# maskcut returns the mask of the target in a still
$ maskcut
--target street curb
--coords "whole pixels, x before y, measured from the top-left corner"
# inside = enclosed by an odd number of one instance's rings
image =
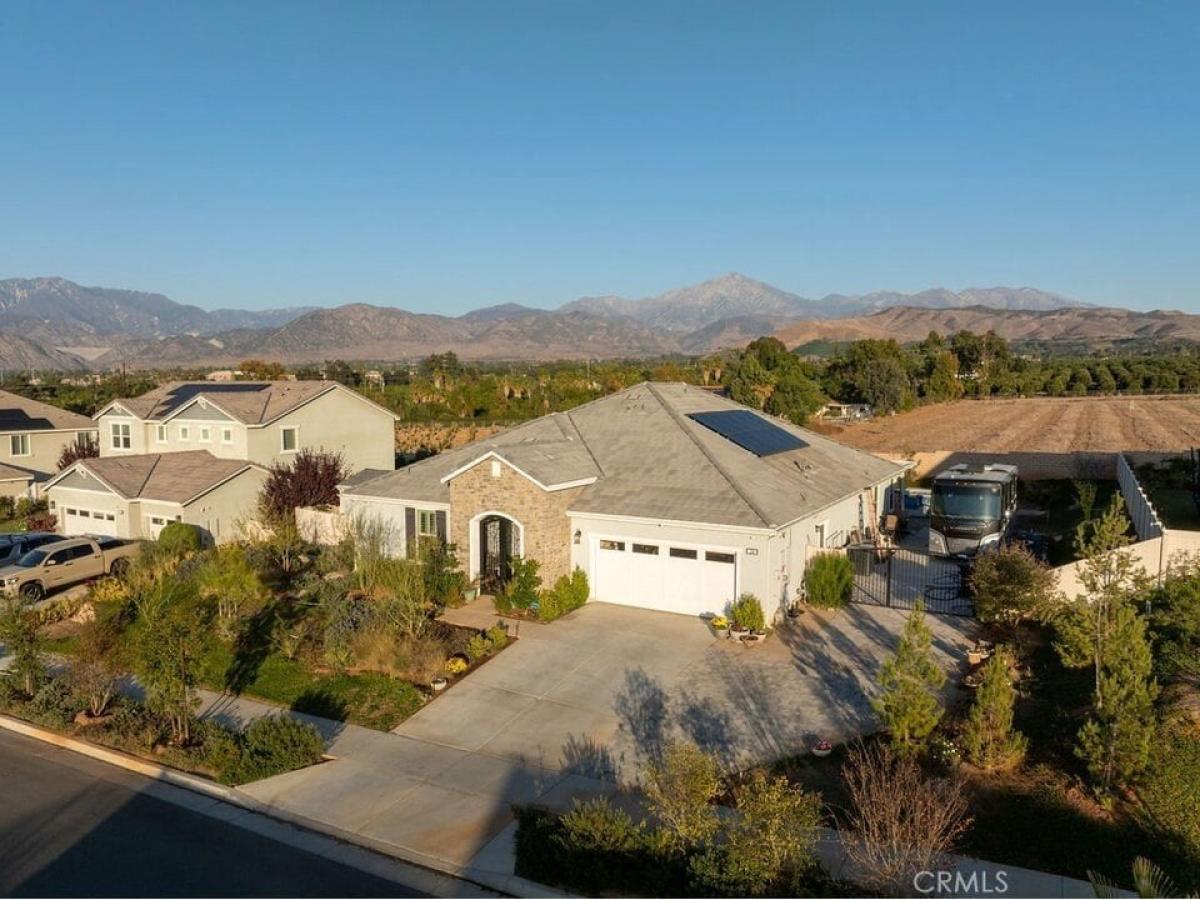
[[[409,851],[399,852],[402,848],[278,808],[233,788],[116,750],[71,737],[8,715],[0,714],[0,728],[130,771],[154,781],[165,783],[253,813],[361,848],[422,870],[509,896],[545,898],[567,898],[576,896],[524,878],[456,865],[440,859]],[[370,871],[349,861],[342,861],[347,865]],[[272,835],[274,839],[287,843],[286,839]]]

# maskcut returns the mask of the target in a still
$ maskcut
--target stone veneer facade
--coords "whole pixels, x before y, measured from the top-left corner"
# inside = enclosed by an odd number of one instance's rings
[[[560,576],[570,572],[571,543],[570,522],[567,511],[583,489],[578,487],[547,492],[505,462],[486,458],[449,481],[451,512],[451,540],[455,545],[464,571],[469,570],[473,517],[482,512],[497,512],[519,522],[523,528],[523,556],[539,561],[543,583],[548,586]],[[498,475],[493,475],[493,461],[498,463]]]

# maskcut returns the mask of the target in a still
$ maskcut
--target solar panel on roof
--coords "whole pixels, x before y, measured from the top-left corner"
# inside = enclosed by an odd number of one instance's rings
[[[755,455],[762,457],[806,447],[806,443],[798,437],[748,410],[725,410],[688,414],[691,419]]]

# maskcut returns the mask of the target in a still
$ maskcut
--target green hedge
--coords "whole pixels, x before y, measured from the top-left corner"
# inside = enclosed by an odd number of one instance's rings
[[[538,618],[544,621],[551,621],[583,606],[588,600],[590,589],[586,574],[579,568],[575,568],[571,575],[560,576],[551,589],[543,591],[539,599]]]

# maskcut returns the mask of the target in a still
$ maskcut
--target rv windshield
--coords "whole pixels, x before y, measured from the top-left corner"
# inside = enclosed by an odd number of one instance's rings
[[[941,484],[934,483],[931,500],[932,515],[948,519],[982,521],[998,520],[1001,515],[1001,492],[999,486],[989,485]]]

